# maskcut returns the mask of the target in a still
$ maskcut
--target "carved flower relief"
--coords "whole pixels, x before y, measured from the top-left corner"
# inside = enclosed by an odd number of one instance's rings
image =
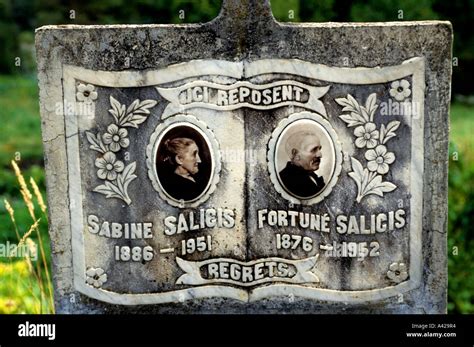
[[[107,275],[103,269],[91,267],[87,269],[86,274],[86,283],[97,288],[101,287],[107,280]]]
[[[99,168],[97,174],[100,179],[107,179],[111,181],[117,179],[117,173],[124,171],[124,164],[120,160],[116,160],[115,154],[111,152],[106,152],[103,157],[97,158],[95,162],[95,166]]]
[[[408,278],[408,274],[406,266],[404,263],[393,263],[389,266],[389,270],[387,272],[387,276],[390,280],[394,282],[399,283],[407,279]]]
[[[388,152],[385,145],[379,145],[374,149],[367,150],[364,157],[368,160],[367,167],[369,171],[376,172],[380,174],[386,174],[389,170],[389,164],[392,164],[395,160],[395,156],[392,152]]]
[[[411,95],[410,84],[407,80],[402,80],[400,81],[395,81],[391,83],[391,88],[389,92],[392,97],[393,97],[398,101],[403,101],[403,100]]]
[[[375,124],[371,122],[367,122],[362,126],[355,127],[354,134],[357,138],[355,141],[355,145],[359,148],[365,148],[363,147],[371,148],[375,148],[377,144],[377,140],[379,136],[379,132],[376,128]]]
[[[88,104],[92,103],[93,101],[97,99],[98,95],[96,91],[94,86],[90,84],[84,84],[80,83],[77,87],[77,91],[76,96],[77,100],[85,103]]]
[[[118,152],[121,148],[125,148],[129,146],[128,131],[124,128],[119,128],[116,124],[112,124],[108,126],[107,131],[103,136],[104,145],[105,144],[109,145],[110,150],[114,152]]]

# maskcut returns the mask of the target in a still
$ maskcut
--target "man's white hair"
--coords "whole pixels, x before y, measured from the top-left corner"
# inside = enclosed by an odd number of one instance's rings
[[[285,148],[287,154],[290,159],[294,158],[293,157],[293,149],[295,149],[300,152],[301,144],[304,138],[310,136],[319,139],[319,137],[313,132],[307,130],[303,130],[294,133],[290,135],[286,143]]]

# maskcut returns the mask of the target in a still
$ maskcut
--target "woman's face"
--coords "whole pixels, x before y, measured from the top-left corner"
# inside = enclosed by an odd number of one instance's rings
[[[198,165],[201,161],[199,154],[199,150],[196,144],[192,143],[184,149],[177,155],[176,160],[177,163],[191,174],[196,174],[199,170]]]

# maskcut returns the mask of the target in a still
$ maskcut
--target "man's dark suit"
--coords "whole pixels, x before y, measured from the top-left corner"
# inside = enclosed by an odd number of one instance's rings
[[[288,162],[285,168],[279,172],[280,179],[285,187],[292,193],[297,196],[307,198],[315,195],[322,190],[325,185],[324,179],[311,171],[307,171],[301,167]]]

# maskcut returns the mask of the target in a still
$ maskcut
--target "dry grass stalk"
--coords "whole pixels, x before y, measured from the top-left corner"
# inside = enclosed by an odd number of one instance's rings
[[[38,203],[43,213],[46,213],[46,204],[45,204],[41,193],[35,181],[31,176],[30,179],[30,183],[32,187]]]
[[[9,214],[12,221],[14,225],[15,232],[18,240],[22,239],[20,237],[14,216],[14,211],[12,207],[9,202],[5,199],[4,200],[4,204],[6,209]]]
[[[39,223],[41,219],[42,218],[38,219],[37,219],[34,224],[31,225],[29,229],[23,236],[20,240],[18,244],[18,247],[20,247],[31,234],[38,226]]]
[[[11,161],[11,162],[13,169],[14,167],[15,174],[17,178],[20,185],[21,190],[23,190],[27,196],[30,201],[32,200],[32,195],[27,186],[23,176],[20,169],[14,160]]]
[[[49,273],[49,269],[44,250],[41,234],[39,230],[38,224],[39,220],[37,220],[34,211],[34,204],[32,199],[33,197],[30,191],[27,186],[24,178],[18,165],[12,159],[11,163],[20,186],[20,191],[22,195],[23,199],[32,218],[35,223],[33,226],[33,230],[35,230],[37,235],[43,266],[45,271],[47,284],[49,293],[50,305],[51,312],[54,312],[54,303],[52,285],[51,278]],[[37,270],[38,284],[39,284],[42,296],[43,298],[43,283],[41,273],[39,267]],[[39,262],[37,262],[37,266],[39,266]],[[41,304],[42,306],[42,299]]]

